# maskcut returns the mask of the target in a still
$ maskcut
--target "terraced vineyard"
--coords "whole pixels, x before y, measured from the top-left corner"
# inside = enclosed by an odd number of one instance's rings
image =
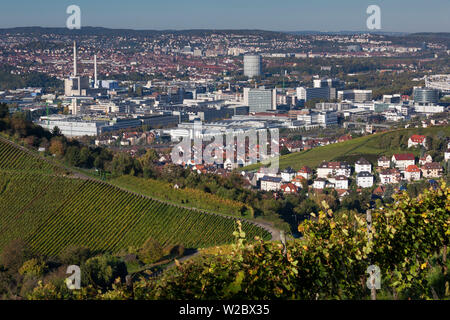
[[[25,170],[28,172],[32,172],[51,173],[58,169],[56,167],[45,161],[41,159],[19,149],[11,144],[6,142],[2,139],[0,142],[0,170]]]
[[[172,205],[124,190],[118,187],[96,180],[64,177],[53,173],[52,165],[31,154],[0,141],[0,250],[11,240],[20,238],[28,242],[34,251],[49,255],[55,255],[69,245],[84,245],[94,250],[116,252],[130,246],[141,246],[150,236],[164,245],[181,244],[189,248],[206,247],[233,242],[234,238],[232,234],[236,226],[233,219]],[[256,235],[270,240],[270,233],[250,222],[244,221],[242,226],[250,239]]]

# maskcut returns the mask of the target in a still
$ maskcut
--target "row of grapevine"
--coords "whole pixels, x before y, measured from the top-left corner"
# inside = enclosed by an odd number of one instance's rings
[[[29,172],[42,172],[49,173],[53,172],[54,166],[47,162],[27,152],[18,148],[13,145],[2,140],[0,140],[0,169],[15,170],[26,170]]]

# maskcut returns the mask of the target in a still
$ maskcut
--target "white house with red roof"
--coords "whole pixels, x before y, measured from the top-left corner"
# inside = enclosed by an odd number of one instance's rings
[[[292,183],[285,183],[287,184],[282,184],[280,188],[283,193],[297,193],[298,191],[298,187]]]
[[[424,156],[419,158],[419,165],[423,166],[424,165],[427,163],[432,163],[433,161],[432,157],[430,156],[432,155],[426,154]]]
[[[300,188],[302,187],[304,182],[307,181],[303,176],[297,175],[297,176],[293,178],[291,182],[295,185]]]
[[[298,169],[297,176],[301,176],[307,180],[311,179],[312,177],[313,172],[312,169],[306,166],[303,166],[299,171]]]
[[[413,135],[409,138],[408,143],[408,148],[417,146],[421,145],[426,148],[426,136],[422,135]]]
[[[401,170],[405,170],[409,165],[415,165],[415,156],[411,153],[408,153],[404,154],[395,154],[393,155],[391,160],[395,165],[397,168]]]
[[[338,193],[339,198],[342,198],[349,195],[349,194],[348,190],[338,189],[336,189],[337,195]]]
[[[409,165],[405,170],[404,174],[407,181],[411,181],[418,180],[421,178],[421,170],[415,165]]]

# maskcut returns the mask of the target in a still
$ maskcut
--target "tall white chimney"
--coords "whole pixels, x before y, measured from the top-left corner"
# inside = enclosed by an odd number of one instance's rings
[[[94,88],[98,88],[97,79],[97,57],[98,56],[94,55]]]
[[[74,59],[73,64],[74,62],[73,66],[74,70],[74,76],[77,76],[77,52],[76,41],[74,41],[73,52],[74,50]]]

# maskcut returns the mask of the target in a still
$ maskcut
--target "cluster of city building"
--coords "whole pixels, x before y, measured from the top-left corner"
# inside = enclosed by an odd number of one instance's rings
[[[258,53],[267,58],[368,57],[414,55],[428,48],[445,52],[447,48],[438,42],[419,45],[399,45],[382,35],[368,34],[331,35],[275,33],[267,32],[213,32],[152,32],[131,32],[116,34],[98,34],[94,36],[77,36],[81,49],[80,60],[82,64],[79,73],[83,75],[90,74],[90,65],[94,64],[93,57],[95,53],[101,61],[103,72],[106,76],[134,72],[149,74],[175,75],[180,72],[189,71],[192,77],[212,77],[227,71],[234,71],[238,65],[236,57],[248,52]],[[0,35],[0,63],[16,67],[18,72],[23,73],[33,71],[39,72],[64,79],[71,67],[68,63],[70,54],[64,46],[74,38],[63,32],[50,31],[46,34],[9,30],[4,30]],[[51,43],[47,46],[29,46],[40,41]],[[35,61],[32,65],[26,61]]]
[[[204,124],[200,137],[207,136],[209,131],[225,133],[273,129],[304,130],[333,127],[360,128],[362,132],[372,133],[378,129],[388,129],[397,122],[417,117],[425,118],[434,114],[448,112],[448,106],[440,103],[440,98],[450,94],[450,75],[437,75],[426,77],[424,87],[415,87],[411,97],[398,94],[384,95],[380,100],[374,100],[370,89],[348,89],[345,82],[336,78],[313,77],[311,87],[279,88],[251,87],[246,80],[234,85],[221,81],[211,81],[206,78],[196,81],[149,81],[144,83],[106,79],[99,79],[97,63],[101,63],[96,54],[92,57],[91,76],[87,76],[85,69],[80,70],[80,59],[77,45],[74,41],[72,71],[70,76],[64,79],[64,95],[45,94],[45,88],[29,88],[0,92],[0,100],[17,106],[10,111],[28,111],[38,113],[36,123],[50,130],[57,126],[63,134],[70,137],[91,136],[97,137],[97,144],[115,143],[112,135],[118,136],[117,131],[146,131],[150,129],[161,129],[161,135],[170,136],[173,144],[186,135],[193,137],[197,120]],[[263,74],[262,54],[237,51],[243,64],[242,73],[251,80]],[[311,141],[282,141],[289,151],[294,152],[324,144]],[[188,57],[193,47],[184,46],[178,53]],[[127,137],[121,144],[136,144],[137,138]],[[64,114],[55,114],[61,107],[66,108]],[[370,39],[362,37],[362,44],[370,43]],[[192,55],[198,55],[198,49],[193,49]],[[239,165],[253,164],[245,161]],[[167,51],[161,47],[157,50]]]

